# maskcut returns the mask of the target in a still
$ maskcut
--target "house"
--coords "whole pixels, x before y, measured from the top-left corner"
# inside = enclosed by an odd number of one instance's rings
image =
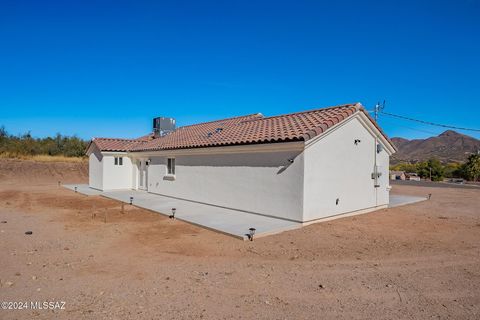
[[[385,207],[389,204],[389,159],[396,148],[361,104],[357,103],[268,117],[258,114],[254,114],[174,128],[174,120],[167,118],[155,118],[153,133],[136,139],[94,138],[88,146],[90,187],[102,190],[127,189],[144,190],[150,193],[256,214],[276,217],[303,223],[312,222],[329,217],[366,212]]]
[[[419,176],[417,175],[419,174],[413,173],[405,173],[406,179],[406,180],[413,181],[419,181],[421,180]]]
[[[404,171],[396,171],[392,170],[391,172],[390,170],[390,179],[393,180],[406,180],[406,175]]]

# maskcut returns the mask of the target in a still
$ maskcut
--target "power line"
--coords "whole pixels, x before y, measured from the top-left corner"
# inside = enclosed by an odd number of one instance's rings
[[[480,132],[480,129],[467,128],[454,126],[441,124],[431,122],[412,118],[394,114],[389,113],[382,111],[379,113],[389,116],[402,119],[421,123],[430,125],[435,126],[453,129],[468,131]]]
[[[416,131],[429,134],[438,135],[442,132],[434,132],[432,131],[415,128],[409,126],[401,125],[396,122],[392,121],[383,120],[383,123],[385,123],[396,126],[397,127],[401,127],[406,128],[413,131]]]

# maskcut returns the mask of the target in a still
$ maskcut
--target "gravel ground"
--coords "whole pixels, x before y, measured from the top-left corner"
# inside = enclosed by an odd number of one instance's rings
[[[151,212],[127,206],[123,214],[119,202],[99,197],[86,197],[57,186],[57,181],[79,183],[87,181],[84,167],[73,164],[50,164],[1,160],[0,165],[0,222],[0,244],[0,301],[65,301],[64,309],[20,310],[0,310],[1,319],[230,319],[476,319],[480,318],[480,190],[395,185],[392,192],[420,196],[432,193],[431,200],[415,204],[317,224],[250,242],[245,242],[177,221],[173,221]]]

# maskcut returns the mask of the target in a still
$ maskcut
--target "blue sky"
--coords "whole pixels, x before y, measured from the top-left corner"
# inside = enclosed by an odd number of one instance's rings
[[[387,99],[386,111],[430,121],[475,128],[480,128],[480,110],[477,104],[480,98],[480,2],[475,0],[443,1],[197,1],[35,1],[3,0],[0,6],[0,121],[12,134],[29,131],[36,137],[60,133],[88,138],[96,136],[136,137],[149,131],[153,116],[172,116],[182,125],[219,118],[259,112],[271,115],[358,101],[371,110],[377,100]],[[390,136],[424,137],[440,133],[442,129],[381,116],[380,123]]]

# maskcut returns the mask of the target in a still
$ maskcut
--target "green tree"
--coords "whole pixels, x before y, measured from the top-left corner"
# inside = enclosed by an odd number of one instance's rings
[[[430,179],[430,177],[432,181],[440,181],[443,179],[444,175],[444,168],[440,161],[438,159],[432,158],[427,161],[422,162],[418,164],[417,169],[417,174],[421,177],[426,179]]]
[[[398,171],[413,172],[417,172],[417,164],[405,163],[401,163],[391,166],[391,170]]]
[[[3,138],[1,139],[8,137],[8,134],[4,126],[2,125],[0,128],[0,138]]]
[[[480,177],[480,154],[473,154],[468,157],[467,161],[463,166],[463,170],[462,170],[464,174],[466,179],[473,181],[477,181]]]
[[[458,178],[463,176],[459,173],[462,166],[462,164],[458,163],[449,163],[444,166],[444,176],[447,178]]]

